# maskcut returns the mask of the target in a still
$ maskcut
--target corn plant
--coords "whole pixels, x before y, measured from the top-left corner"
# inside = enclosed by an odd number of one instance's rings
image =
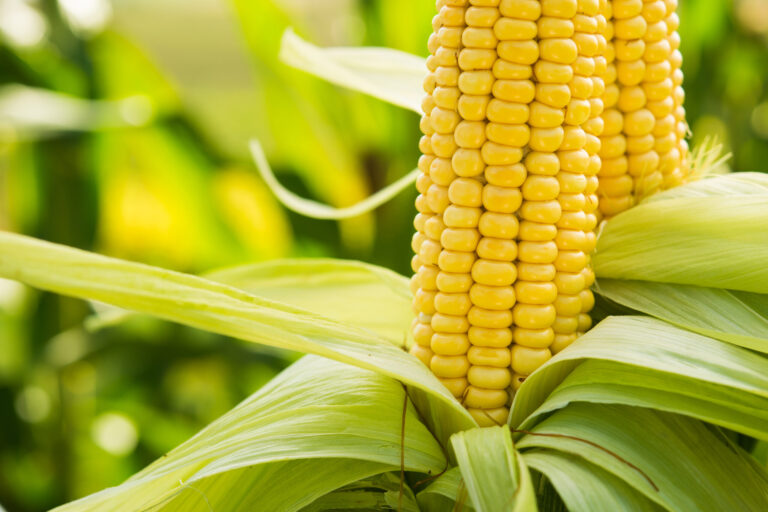
[[[56,510],[371,510],[586,511],[655,510],[683,511],[764,510],[768,504],[768,261],[768,177],[760,173],[710,174],[720,162],[713,149],[687,150],[674,1],[439,0],[428,61],[387,49],[317,48],[289,32],[284,36],[283,60],[347,88],[360,90],[423,115],[420,168],[358,205],[339,210],[297,196],[279,185],[258,142],[251,148],[261,176],[290,209],[320,218],[349,218],[376,207],[415,181],[418,190],[413,280],[373,265],[341,260],[285,260],[218,270],[199,277],[106,257],[10,233],[0,233],[0,275],[42,289],[104,303],[122,309],[257,343],[308,354],[219,420],[120,485],[67,504]]]

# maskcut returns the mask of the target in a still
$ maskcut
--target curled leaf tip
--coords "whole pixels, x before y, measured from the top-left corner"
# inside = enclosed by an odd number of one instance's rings
[[[268,161],[260,143],[256,139],[250,141],[250,150],[258,172],[267,185],[281,203],[287,208],[297,213],[313,218],[331,220],[340,220],[355,217],[369,212],[387,202],[408,187],[415,181],[419,171],[416,169],[389,185],[356,204],[346,207],[338,208],[301,197],[284,187],[277,179]]]

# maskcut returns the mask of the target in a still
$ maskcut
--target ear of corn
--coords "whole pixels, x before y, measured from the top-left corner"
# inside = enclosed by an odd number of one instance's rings
[[[683,108],[682,74],[680,67],[682,60],[679,50],[678,19],[676,12],[677,0],[614,0],[609,3],[609,40],[607,56],[609,63],[606,84],[603,143],[601,153],[603,158],[599,189],[601,214],[607,218],[627,209],[644,197],[657,191],[682,184],[688,176],[685,112]]]
[[[606,5],[593,0],[438,0],[430,41],[420,148],[416,230],[413,240],[414,344],[411,352],[421,359],[482,425],[505,422],[512,393],[525,378],[590,327],[589,311],[594,301],[589,288],[594,278],[588,264],[595,240],[600,141],[606,73]]]
[[[682,162],[685,128],[679,72],[679,55],[674,47],[676,25],[672,0],[439,0],[430,40],[420,150],[416,227],[413,243],[414,341],[412,353],[424,362],[482,425],[504,422],[512,395],[524,379],[591,326],[593,274],[589,266],[599,216],[609,217],[631,206],[637,198],[685,179]]]

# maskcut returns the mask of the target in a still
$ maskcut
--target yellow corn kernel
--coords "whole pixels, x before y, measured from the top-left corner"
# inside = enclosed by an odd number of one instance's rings
[[[512,331],[508,328],[490,328],[475,326],[471,326],[468,332],[468,337],[473,347],[500,348],[508,347],[512,340]]]
[[[461,333],[450,333],[434,332],[430,339],[430,349],[436,354],[447,356],[458,356],[467,353],[470,343],[467,334]]]
[[[512,314],[510,310],[492,310],[484,309],[473,305],[468,314],[468,319],[471,325],[474,326],[492,329],[502,329],[508,327],[512,324]]]
[[[515,303],[515,294],[512,286],[491,286],[475,283],[470,290],[469,296],[472,304],[485,309],[496,310],[500,310],[512,308]]]
[[[511,365],[512,369],[516,374],[523,375],[529,375],[539,368],[551,358],[552,354],[548,348],[533,348],[520,345],[514,345],[511,350]]]
[[[431,325],[433,330],[439,333],[452,334],[459,334],[466,333],[469,328],[469,323],[466,316],[461,316],[447,315],[439,312],[431,316]],[[434,351],[438,353],[444,353],[437,350]]]
[[[463,396],[464,405],[469,408],[489,410],[502,407],[507,403],[508,395],[506,390],[480,388],[470,385],[466,390]]]
[[[492,348],[476,346],[471,346],[467,352],[467,358],[472,365],[500,368],[508,368],[510,364],[511,360],[510,350],[506,348]]]
[[[472,365],[467,374],[467,378],[471,386],[488,389],[506,389],[511,383],[511,375],[510,371],[507,367],[501,368],[489,366]]]
[[[473,266],[471,275],[475,282],[485,285],[494,286],[509,286],[515,281],[517,273],[515,266],[511,261],[496,261],[484,259],[478,259]]]

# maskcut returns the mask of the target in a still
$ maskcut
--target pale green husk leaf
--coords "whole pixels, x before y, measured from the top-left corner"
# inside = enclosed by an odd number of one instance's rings
[[[404,458],[405,470],[423,473],[442,471],[447,464],[440,445],[420,421],[401,384],[387,377],[322,358],[307,356],[290,367],[250,398],[196,435],[119,486],[105,490],[61,507],[57,511],[95,511],[176,510],[183,511],[234,510],[262,510],[289,511],[298,510],[334,490],[353,482],[400,468],[401,442],[405,443]],[[405,407],[405,436],[400,425]]]
[[[584,403],[576,403],[551,415],[533,428],[533,432],[518,440],[516,446],[521,452],[533,448],[545,448],[579,456],[613,474],[650,499],[668,510],[676,512],[719,512],[725,510],[762,510],[768,498],[768,476],[742,451],[717,430],[697,420],[685,416],[637,407]]]
[[[620,304],[692,331],[742,347],[768,354],[768,295],[714,288],[630,280],[600,279],[596,285],[596,291],[601,295]]]
[[[408,53],[387,48],[371,47],[348,47],[320,48],[300,38],[289,28],[283,35],[280,57],[287,64],[312,74],[337,85],[361,92],[393,104],[421,114],[422,84],[427,72],[424,59]]]
[[[547,414],[574,402],[613,403],[647,407],[685,414],[763,439],[768,438],[768,359],[756,353],[678,328],[652,318],[624,316],[606,319],[526,380],[515,397],[509,423],[524,429],[530,429]]]
[[[513,447],[510,430],[507,426],[499,427],[479,428],[457,433],[450,438],[463,480],[475,509],[479,512],[492,512],[500,510],[506,510],[518,512],[533,512],[537,510],[536,500],[529,472],[523,461]]]
[[[290,210],[312,218],[338,220],[360,216],[382,205],[404,190],[409,188],[416,179],[420,171],[416,169],[384,188],[353,205],[339,208],[301,197],[283,186],[277,179],[259,142],[253,139],[250,144],[251,153],[258,171],[264,181],[280,202]]]
[[[533,450],[525,453],[523,459],[530,468],[540,472],[550,480],[570,512],[650,512],[664,510],[659,505],[650,500],[617,477],[610,473],[576,455],[548,450]]]
[[[685,284],[763,293],[768,291],[768,189],[764,186],[766,179],[752,175],[738,178],[727,175],[678,187],[674,193],[662,193],[657,200],[645,202],[618,215],[605,224],[600,234],[592,263],[598,277]],[[739,195],[723,195],[723,191],[739,189]],[[744,179],[762,184],[751,187],[745,185]],[[716,182],[716,186],[711,186],[706,182]]]
[[[416,499],[408,485],[401,481],[399,474],[391,473],[385,473],[357,481],[320,498],[301,510],[301,512],[315,512],[348,510],[377,512],[390,509],[405,512],[421,512]]]
[[[438,434],[445,441],[454,432],[475,426],[474,420],[421,362],[370,330],[342,324],[300,308],[261,298],[236,288],[197,277],[98,255],[9,233],[0,233],[0,276],[20,281],[39,288],[77,297],[95,300],[206,330],[275,347],[315,354],[387,375],[413,387],[414,399],[421,408],[430,424],[434,418],[441,417]]]
[[[297,307],[345,324],[369,329],[397,346],[404,346],[412,316],[411,295],[408,279],[387,269],[357,261],[333,259],[293,259],[272,261],[233,267],[204,274],[206,278],[242,289],[254,295]]]
[[[453,467],[434,480],[423,490],[417,494],[417,499],[421,509],[425,512],[440,512],[453,509],[460,509],[459,504],[466,510],[475,510],[470,501],[466,487],[463,482],[461,472],[458,467]]]

